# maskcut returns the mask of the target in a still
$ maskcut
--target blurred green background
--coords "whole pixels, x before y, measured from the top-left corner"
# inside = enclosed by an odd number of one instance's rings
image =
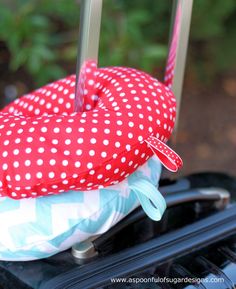
[[[176,146],[177,151],[181,154],[186,164],[182,173],[200,170],[221,170],[236,173],[236,167],[231,158],[235,156],[236,144],[236,8],[236,0],[195,0],[194,2],[182,106]],[[75,72],[79,24],[80,0],[0,0],[0,99],[1,105],[5,105],[20,95],[48,82]],[[104,0],[100,43],[99,60],[99,66],[118,65],[132,66],[149,72],[162,80],[166,60],[172,0]]]
[[[73,0],[3,0],[0,4],[0,64],[12,72],[21,71],[31,79],[33,85],[41,85],[47,82],[75,71],[75,65],[77,50],[77,44],[79,24],[79,1]],[[164,68],[167,50],[171,5],[172,1],[134,0],[104,0],[104,5],[102,21],[99,62],[101,66],[108,65],[125,65],[139,68],[154,74],[158,74],[158,67]],[[236,44],[235,32],[236,28],[236,0],[195,0],[193,14],[190,45],[191,60],[194,64],[194,73],[202,80],[211,81],[215,75],[223,72],[232,66],[232,62],[235,58],[233,55]]]

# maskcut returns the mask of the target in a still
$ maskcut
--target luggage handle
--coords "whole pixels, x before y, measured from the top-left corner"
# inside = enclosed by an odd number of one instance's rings
[[[177,115],[175,127],[175,131],[177,130],[178,120],[178,114],[180,107],[183,82],[185,67],[188,42],[191,19],[193,0],[173,0],[173,4],[171,22],[171,28],[169,45],[167,62],[165,72],[165,84],[172,89],[177,101]],[[76,72],[75,101],[75,111],[82,111],[84,99],[83,93],[86,74],[86,61],[98,61],[99,39],[101,22],[102,8],[102,0],[81,0],[80,24]]]
[[[146,216],[145,212],[140,208],[139,208],[127,216],[115,226],[102,235],[95,236],[91,239],[85,241],[81,243],[77,243],[76,245],[72,247],[72,254],[78,263],[83,263],[98,255],[99,249],[103,244],[122,230],[128,226],[145,218]],[[220,188],[199,188],[197,189],[191,188],[186,191],[182,191],[175,193],[166,194],[165,198],[168,209],[169,208],[177,206],[181,204],[195,202],[211,201],[216,203],[216,205],[219,209],[224,207],[228,204],[230,199],[230,195],[228,191],[224,189]]]
[[[75,97],[75,102],[74,106],[76,112],[80,112],[83,110],[84,96],[84,91],[85,89],[84,85],[86,76],[86,62],[91,60],[96,64],[98,59],[99,41],[100,32],[102,9],[103,0],[82,0],[81,2],[79,35],[78,46],[77,62],[76,67],[76,74]]]

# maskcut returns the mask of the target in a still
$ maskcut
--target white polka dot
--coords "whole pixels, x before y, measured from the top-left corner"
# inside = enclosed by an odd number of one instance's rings
[[[10,141],[9,143],[9,140],[5,140],[4,143],[5,146],[9,145]]]
[[[43,160],[42,159],[38,159],[37,162],[37,164],[40,165],[38,166],[43,165]]]
[[[8,165],[7,164],[3,164],[2,167],[2,168],[4,171],[8,169]]]
[[[40,109],[35,109],[35,114],[38,115],[40,114]]]
[[[26,148],[25,152],[28,154],[32,152],[32,149],[30,148]]]
[[[70,139],[66,139],[65,142],[66,145],[70,145],[71,144],[71,140]]]
[[[49,161],[50,165],[55,165],[56,163],[55,159],[52,159]]]
[[[38,148],[38,152],[40,153],[44,153],[45,149],[43,147],[39,147],[41,148]]]
[[[13,149],[13,154],[16,155],[20,154],[19,153],[19,149],[15,149],[14,151]]]
[[[25,175],[25,179],[28,180],[32,179],[31,178],[31,174],[30,173],[26,173]]]
[[[67,175],[64,171],[62,174],[61,172],[61,178],[64,179],[68,176]]]
[[[68,165],[68,161],[67,160],[63,160],[62,163],[63,166],[67,166]]]
[[[93,165],[90,161],[87,165],[87,168],[90,169],[94,166]]]
[[[128,143],[126,146],[126,150],[129,151],[131,150],[131,147]]]
[[[103,151],[102,153],[101,151],[101,155],[104,159],[105,157],[106,159],[107,153]]]
[[[89,153],[90,156],[94,156],[95,155],[95,151],[94,150],[90,150]]]
[[[115,147],[119,148],[121,146],[120,142],[115,142]]]
[[[111,169],[111,165],[109,164],[106,165],[106,170],[110,170]]]
[[[89,173],[90,175],[94,175],[95,174],[95,170],[90,170]]]
[[[66,127],[66,132],[69,133],[73,132],[72,131],[72,128],[68,127],[67,129]]]
[[[122,156],[121,161],[123,164],[126,160],[126,158],[124,157],[123,158]]]
[[[31,161],[29,160],[25,160],[25,166],[30,166],[31,165]]]
[[[75,167],[78,168],[81,166],[81,163],[78,161],[75,162]]]
[[[98,129],[97,131],[97,128],[93,128],[90,130],[94,133],[97,133]]]
[[[21,179],[20,175],[18,174],[15,175],[15,180],[18,181],[22,180]]]
[[[109,146],[109,142],[106,138],[104,141],[103,139],[103,144],[107,146],[108,144]]]
[[[14,167],[17,168],[19,167],[19,162],[18,161],[14,161],[13,164]]]
[[[76,155],[80,156],[81,154],[82,156],[82,151],[83,150],[79,149],[76,151]]]
[[[48,174],[49,178],[54,178],[55,174],[54,172],[49,172],[49,176]]]
[[[142,131],[144,129],[144,125],[142,124],[140,124],[139,127]]]
[[[60,128],[56,127],[53,129],[54,133],[59,133],[60,132]]]
[[[116,174],[119,172],[119,168],[116,168],[114,171],[115,175]]]
[[[41,132],[45,133],[46,131],[47,133],[47,127],[42,127],[41,130]]]
[[[57,144],[60,142],[56,139],[54,139],[53,138],[52,143],[56,145]]]
[[[71,105],[68,101],[66,104],[66,108],[69,109],[71,108]]]
[[[136,154],[134,155],[138,155],[139,154],[139,150],[137,148],[134,153]]]
[[[112,155],[113,159],[116,159],[118,155],[115,153],[114,155],[113,153],[113,157]]]
[[[41,172],[37,172],[36,177],[40,179],[41,177],[42,179],[42,173]],[[49,175],[49,177],[50,177],[50,176]]]
[[[88,82],[89,85],[94,85],[94,80],[90,79]]]

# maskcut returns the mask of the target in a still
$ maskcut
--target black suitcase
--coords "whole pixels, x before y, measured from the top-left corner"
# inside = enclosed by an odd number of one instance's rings
[[[178,288],[203,288],[234,288],[236,281],[236,207],[234,202],[236,197],[236,179],[227,175],[214,173],[204,173],[187,176],[176,181],[161,180],[161,189],[168,204],[168,208],[161,222],[154,222],[147,217],[141,208],[137,209],[114,227],[94,241],[88,241],[78,248],[66,251],[47,259],[28,262],[0,262],[0,272],[1,288],[7,289],[30,288],[37,289],[104,288]],[[183,278],[181,283],[174,284],[178,278]],[[215,282],[209,282],[214,278]]]

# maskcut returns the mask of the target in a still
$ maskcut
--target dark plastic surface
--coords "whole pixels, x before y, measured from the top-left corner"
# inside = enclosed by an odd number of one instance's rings
[[[142,269],[151,266],[156,263],[161,264],[171,259],[190,253],[193,249],[198,250],[217,241],[221,240],[236,233],[236,205],[233,206],[221,212],[215,214],[202,220],[196,222],[183,228],[151,240],[145,243],[121,252],[120,253],[95,262],[81,268],[76,268],[67,273],[57,277],[44,285],[39,289],[49,289],[53,288],[57,289],[96,288],[103,285],[112,278],[122,276],[129,275]]]

